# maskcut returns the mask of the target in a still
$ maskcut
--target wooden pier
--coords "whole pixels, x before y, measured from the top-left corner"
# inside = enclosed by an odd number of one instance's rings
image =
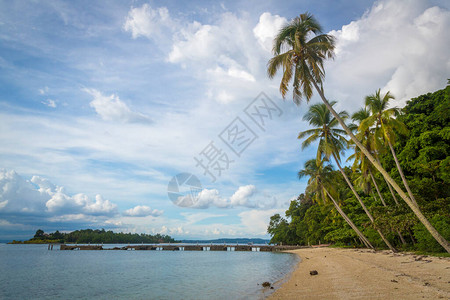
[[[225,245],[210,244],[200,245],[187,244],[173,245],[130,245],[121,247],[105,248],[101,245],[72,245],[60,244],[60,250],[130,250],[135,251],[142,250],[165,251],[232,251],[265,252],[276,252],[304,248],[308,248],[308,246],[280,246],[258,245]]]

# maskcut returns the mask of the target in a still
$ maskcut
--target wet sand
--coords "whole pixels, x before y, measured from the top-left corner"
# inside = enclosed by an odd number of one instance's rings
[[[301,261],[288,280],[267,299],[450,299],[450,258],[442,258],[400,253],[396,254],[386,251],[377,251],[354,249],[322,248],[310,248],[287,251],[300,256]],[[310,275],[311,270],[316,270],[318,275]]]

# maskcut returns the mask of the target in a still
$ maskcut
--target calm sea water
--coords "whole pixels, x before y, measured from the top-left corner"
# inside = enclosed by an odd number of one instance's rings
[[[295,255],[283,253],[249,252],[233,252],[211,251],[206,252],[188,251],[59,251],[57,245],[52,252],[47,250],[47,245],[14,245],[0,244],[0,299],[7,299],[138,299],[261,299],[269,292],[261,287],[261,282],[268,281],[272,283],[283,279],[292,269],[298,259]]]

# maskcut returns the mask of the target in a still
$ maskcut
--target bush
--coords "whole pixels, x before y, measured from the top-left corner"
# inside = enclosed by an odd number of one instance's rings
[[[414,235],[417,240],[416,248],[421,251],[432,252],[445,252],[445,249],[440,245],[438,243],[426,229],[422,223],[419,223],[414,226]],[[446,240],[450,240],[450,218],[445,216],[439,215],[435,215],[430,221],[436,229]]]

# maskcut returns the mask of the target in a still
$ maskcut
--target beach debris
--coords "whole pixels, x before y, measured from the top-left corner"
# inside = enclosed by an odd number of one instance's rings
[[[425,281],[424,286],[429,286],[431,284],[427,282],[426,283]]]
[[[394,279],[392,279],[391,282],[398,283],[398,281]]]
[[[273,285],[272,287],[271,285],[270,289],[274,289]]]
[[[310,273],[311,276],[316,275],[318,275],[318,271],[316,270],[311,270]]]
[[[263,282],[262,285],[264,287],[270,287],[271,286],[270,282]]]

